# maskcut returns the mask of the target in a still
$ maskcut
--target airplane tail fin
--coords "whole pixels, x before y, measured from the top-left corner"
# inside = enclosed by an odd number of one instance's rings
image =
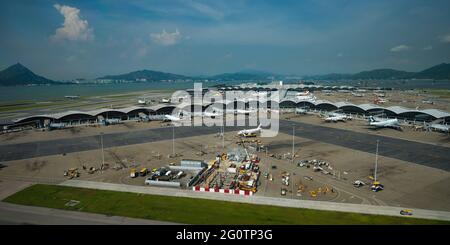
[[[261,125],[262,127],[261,123],[260,123],[257,128],[260,129],[261,129]]]
[[[368,120],[369,123],[374,122],[375,122],[375,120],[373,116],[370,116]]]

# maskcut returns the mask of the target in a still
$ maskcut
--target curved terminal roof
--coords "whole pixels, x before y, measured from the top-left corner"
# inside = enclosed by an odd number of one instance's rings
[[[412,109],[400,106],[383,107],[372,104],[363,104],[357,105],[346,102],[333,102],[325,100],[315,100],[317,101],[288,99],[285,98],[278,103],[285,102],[284,104],[296,104],[296,105],[308,103],[318,107],[326,105],[331,105],[339,109],[346,107],[354,107],[365,112],[369,112],[371,110],[384,110],[389,111],[396,115],[405,114],[403,113],[425,114],[437,119],[444,118],[450,118],[450,113],[436,109],[426,109],[422,110]],[[59,120],[60,119],[69,116],[84,115],[88,117],[96,117],[104,113],[119,113],[128,114],[136,110],[142,110],[150,112],[155,112],[164,109],[168,109],[176,107],[178,106],[174,104],[159,104],[154,106],[144,107],[134,106],[118,109],[110,109],[106,108],[89,111],[80,111],[74,110],[51,114],[32,115],[30,116],[13,120],[14,123],[18,123],[26,120],[51,119]],[[214,103],[209,103],[203,106],[205,107],[212,104],[216,105],[222,102],[216,102]],[[224,101],[223,104],[231,103],[233,101]],[[237,100],[241,103],[245,103],[245,100]],[[186,103],[181,105],[187,105]]]

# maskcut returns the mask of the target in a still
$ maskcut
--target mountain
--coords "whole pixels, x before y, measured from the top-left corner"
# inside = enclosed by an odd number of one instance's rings
[[[138,70],[140,71],[136,71],[124,74],[118,75],[109,75],[98,78],[97,79],[117,80],[138,81],[151,81],[172,80],[181,80],[190,79],[190,77],[185,76],[176,74],[160,72],[159,71],[145,70]]]
[[[36,85],[49,84],[59,84],[59,83],[41,76],[37,75],[27,68],[18,62],[17,64],[11,66],[0,72],[0,85],[5,86],[16,86],[36,84]]]
[[[351,79],[352,74],[348,74],[330,73],[332,74],[319,75],[315,75],[302,77],[305,79],[309,79],[326,80],[336,80]]]
[[[354,79],[401,79],[414,77],[415,73],[411,72],[402,71],[391,69],[374,69],[376,70],[366,71],[360,72],[352,75],[351,78]]]
[[[419,72],[415,75],[415,78],[420,78],[424,79],[428,78],[437,79],[450,79],[450,64],[443,63],[438,65],[437,65]]]
[[[210,77],[210,79],[217,80],[266,80],[270,80],[280,76],[276,74],[273,74],[268,72],[252,70],[244,70],[234,73],[226,73],[215,75]]]
[[[443,63],[439,65],[437,65],[419,72],[408,72],[399,70],[389,69],[378,69],[351,74],[331,74],[310,76],[304,77],[307,79],[334,80],[348,80],[371,79],[381,79],[385,80],[394,79],[433,79],[435,80],[450,79],[450,64]]]

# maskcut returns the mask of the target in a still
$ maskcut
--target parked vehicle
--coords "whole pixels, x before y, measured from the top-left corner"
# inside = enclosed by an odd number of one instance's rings
[[[142,168],[139,173],[140,176],[146,176],[148,172],[148,169],[146,168]]]
[[[404,209],[400,211],[401,216],[402,215],[406,215],[411,216],[413,213],[411,209]]]
[[[133,178],[138,177],[139,174],[135,168],[132,168],[130,171],[130,177]]]

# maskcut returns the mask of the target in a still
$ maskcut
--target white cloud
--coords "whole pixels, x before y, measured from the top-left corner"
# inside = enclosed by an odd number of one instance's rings
[[[207,16],[216,20],[220,20],[224,18],[224,13],[223,13],[204,4],[197,2],[193,2],[191,1],[189,5],[197,11]]]
[[[401,44],[403,45],[399,45],[390,49],[391,52],[397,52],[406,51],[411,49],[409,46],[405,45]]]
[[[64,22],[62,26],[57,29],[55,33],[51,38],[54,40],[61,40],[66,39],[71,40],[88,41],[93,40],[94,36],[93,33],[93,29],[89,27],[88,21],[80,18],[80,10],[74,7],[63,5],[55,4],[54,6],[60,13],[60,14],[64,16]]]
[[[175,32],[169,33],[164,30],[166,29],[163,29],[162,33],[151,33],[150,36],[153,41],[154,42],[164,46],[168,46],[176,44],[181,38],[182,36],[180,32],[176,28]]]
[[[450,34],[448,34],[446,35],[441,37],[441,42],[448,43],[450,43]]]
[[[425,47],[424,46],[423,50],[431,50],[434,48],[430,45]]]

